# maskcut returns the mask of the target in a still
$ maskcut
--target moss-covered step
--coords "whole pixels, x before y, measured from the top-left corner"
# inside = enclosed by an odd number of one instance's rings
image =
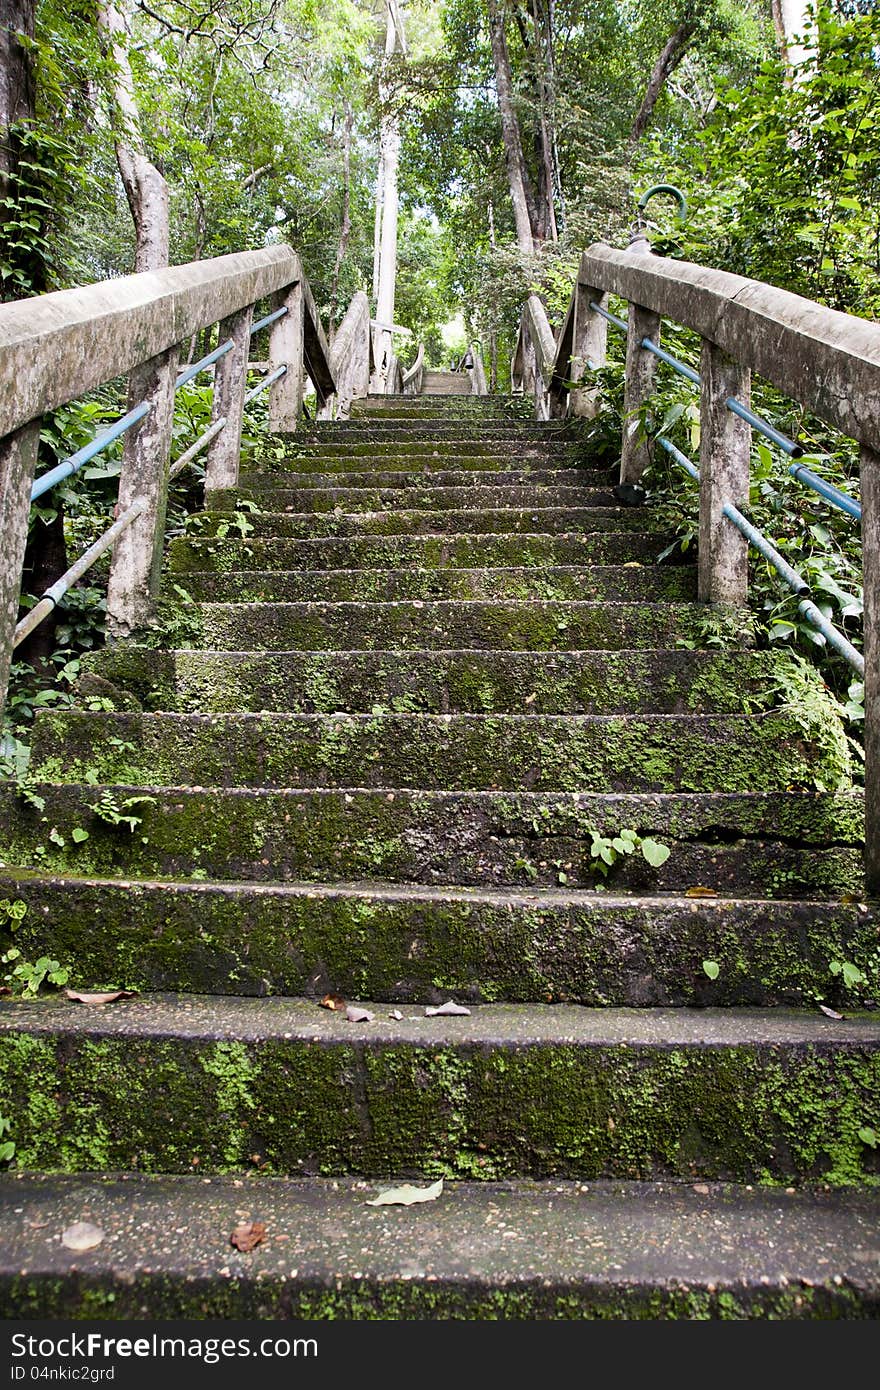
[[[699,605],[680,603],[595,603],[575,601],[486,600],[417,600],[397,602],[277,603],[270,605],[209,603],[183,604],[179,615],[192,637],[188,645],[226,650],[344,650],[486,648],[525,650],[621,649],[653,648],[682,641],[699,645],[706,611]]]
[[[17,1170],[88,1171],[260,1172],[463,1177],[671,1178],[793,1181],[815,1179],[840,1184],[878,1180],[880,1153],[859,1136],[875,1117],[880,1068],[880,1015],[864,1014],[837,1021],[813,1012],[749,1010],[594,1010],[568,1005],[484,1005],[464,1017],[430,1017],[409,1008],[398,1021],[379,1005],[370,1021],[354,1022],[311,1001],[170,995],[139,997],[99,1011],[62,999],[7,1003],[0,1014],[0,1111],[13,1119]]]
[[[271,569],[275,570],[365,568],[511,567],[604,564],[653,563],[672,537],[667,534],[609,533],[598,531],[549,534],[415,535],[336,538],[264,539],[248,535],[246,542],[232,526],[226,538],[199,539],[191,536],[171,539],[168,556],[169,572],[177,575],[197,570]]]
[[[286,446],[284,457],[291,460],[301,454],[314,458],[344,457],[358,459],[374,458],[381,460],[385,455],[397,458],[408,457],[413,460],[471,456],[486,456],[508,464],[510,460],[553,459],[570,456],[573,450],[583,456],[584,449],[569,441],[531,439],[511,441],[480,436],[468,439],[434,436],[426,438],[394,432],[383,440],[371,438],[363,442],[333,442],[322,440],[318,443],[299,445],[292,443]],[[273,457],[264,450],[258,457]],[[275,457],[280,446],[276,446]]]
[[[494,455],[472,455],[468,453],[413,459],[412,455],[383,455],[378,459],[369,460],[340,453],[336,455],[314,455],[310,452],[286,452],[276,449],[272,452],[249,456],[246,471],[283,477],[295,473],[304,479],[313,477],[335,477],[345,481],[350,477],[378,478],[390,473],[396,478],[416,473],[421,479],[452,473],[464,474],[464,486],[469,478],[498,478],[502,482],[508,474],[519,474],[526,470],[535,483],[545,474],[552,478],[557,473],[586,474],[599,485],[618,480],[608,468],[595,466],[592,456],[579,453],[553,457],[538,455],[523,460],[515,450],[501,459]]]
[[[299,486],[306,488],[384,489],[459,488],[470,492],[474,485],[485,485],[490,479],[493,486],[510,486],[528,485],[540,490],[561,486],[585,488],[614,487],[616,480],[609,471],[571,466],[567,468],[533,470],[527,467],[512,468],[496,471],[436,468],[390,471],[332,471],[325,473],[300,473],[294,468],[269,472],[241,472],[237,495],[255,497],[273,493],[280,487]]]
[[[10,1175],[0,1181],[0,1316],[12,1319],[166,1319],[391,1320],[774,1319],[868,1319],[880,1314],[880,1279],[876,1243],[880,1206],[875,1193],[808,1189],[784,1193],[746,1186],[703,1184],[699,1193],[679,1185],[630,1183],[560,1184],[461,1182],[447,1185],[430,1209],[372,1208],[370,1202],[388,1183],[366,1187],[358,1181],[264,1179],[244,1184],[233,1178],[138,1176],[36,1178]],[[75,1259],[46,1234],[63,1230],[73,1212],[85,1211],[106,1235],[101,1247]],[[218,1233],[234,1229],[244,1208],[266,1226],[267,1238],[245,1256],[223,1246]],[[323,1351],[324,1334],[314,1328],[315,1346]]]
[[[185,589],[191,598],[199,601],[234,602],[381,601],[444,599],[536,599],[610,601],[693,601],[696,597],[696,568],[692,566],[637,566],[416,570],[347,569],[310,571],[244,570],[222,573],[212,570],[188,572]],[[174,580],[165,587],[174,595]]]
[[[878,924],[876,910],[856,902],[786,901],[724,897],[695,899],[669,894],[582,891],[571,887],[500,889],[394,883],[222,883],[56,873],[45,869],[0,871],[0,893],[27,908],[14,939],[26,960],[49,954],[70,970],[72,987],[84,990],[122,987],[220,994],[369,997],[395,1003],[439,1004],[451,996],[470,1002],[576,1002],[596,1007],[812,1005],[818,1000],[846,1012],[863,997],[878,998]],[[853,990],[829,969],[831,961],[848,961],[863,972],[867,983]],[[706,960],[719,966],[715,980],[706,975]]]
[[[471,490],[475,485],[510,486],[527,485],[540,490],[561,486],[587,488],[613,487],[617,480],[610,471],[577,466],[537,469],[525,465],[492,471],[477,469],[436,467],[430,466],[413,470],[332,470],[325,473],[301,472],[293,467],[266,472],[242,471],[239,480],[239,495],[256,496],[273,492],[280,486],[298,486],[309,488],[384,489],[457,488]]]
[[[43,781],[83,780],[87,772],[100,781],[152,781],[158,785],[311,786],[624,792],[781,791],[792,789],[835,791],[850,787],[848,746],[838,717],[829,710],[795,714],[780,710],[758,715],[595,715],[370,713],[366,714],[202,714],[70,711],[43,712],[35,722],[30,773]]]
[[[225,512],[203,512],[192,517],[190,534],[208,537],[241,533],[245,536],[270,537],[356,536],[362,535],[473,534],[541,532],[550,534],[580,530],[584,531],[633,532],[650,535],[662,532],[666,523],[656,513],[644,508],[581,507],[571,506],[558,508],[537,505],[529,509],[505,508],[474,510],[469,508],[432,511],[411,510],[390,512],[370,511],[339,514],[267,512],[248,513],[239,525]]]
[[[480,511],[510,508],[526,509],[531,507],[576,508],[593,507],[614,508],[617,502],[610,488],[602,490],[570,486],[536,487],[528,485],[486,486],[481,483],[464,488],[427,486],[402,490],[394,488],[378,489],[338,487],[300,488],[288,486],[291,480],[281,474],[270,491],[260,494],[261,501],[274,512],[289,510],[296,513],[339,511],[348,514],[364,511],[458,511],[471,508]],[[208,504],[212,510],[234,511],[239,508],[242,496],[248,497],[251,490],[216,490],[208,493]]]
[[[777,707],[802,680],[804,692],[822,695],[819,675],[780,652],[661,650],[544,652],[479,650],[446,651],[216,652],[201,650],[165,651],[127,643],[111,645],[84,655],[77,689],[81,700],[110,699],[119,708],[164,709],[198,713],[264,711],[315,713],[370,712],[378,706],[393,711],[499,713],[741,713]]]
[[[411,883],[574,888],[681,892],[696,884],[707,891],[785,898],[862,894],[862,798],[852,795],[741,793],[638,794],[461,792],[374,788],[169,787],[168,778],[103,784],[29,782],[29,802],[23,805],[15,788],[0,786],[0,863],[55,871],[266,882],[385,879]],[[631,852],[612,844],[625,831],[662,846],[653,858],[669,857],[655,868],[635,843]],[[604,878],[593,851],[597,833],[609,840],[611,867]]]

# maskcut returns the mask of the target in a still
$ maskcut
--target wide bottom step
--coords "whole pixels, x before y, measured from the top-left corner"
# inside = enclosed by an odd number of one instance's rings
[[[0,1185],[0,1316],[6,1318],[132,1318],[376,1319],[867,1318],[880,1311],[879,1199],[876,1194],[752,1189],[724,1185],[457,1183],[447,1185],[434,1200],[409,1207],[368,1205],[387,1183],[262,1180],[258,1183],[190,1177],[5,1178]],[[87,1253],[73,1253],[61,1244],[61,1232],[78,1221],[90,1221],[105,1233],[101,1244]],[[250,1254],[231,1247],[230,1233],[242,1221],[261,1221],[266,1237]]]

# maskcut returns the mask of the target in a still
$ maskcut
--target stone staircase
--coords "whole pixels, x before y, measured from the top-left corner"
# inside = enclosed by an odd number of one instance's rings
[[[655,564],[668,539],[650,509],[618,506],[610,471],[593,466],[577,423],[530,423],[517,402],[432,396],[361,401],[348,423],[311,425],[294,440],[269,439],[236,493],[217,493],[170,550],[168,606],[153,646],[111,645],[90,661],[78,709],[38,716],[28,785],[0,787],[0,894],[28,905],[15,945],[71,964],[77,987],[135,986],[138,997],[95,1007],[58,997],[4,1003],[0,1015],[0,1112],[11,1120],[17,1163],[0,1183],[0,1316],[493,1318],[872,1316],[880,1304],[878,1153],[859,1133],[877,1126],[880,1013],[818,1010],[847,1002],[830,960],[876,966],[877,918],[861,900],[861,797],[851,789],[847,744],[819,680],[779,654],[710,646],[691,567]],[[445,1179],[437,1200],[406,1209],[365,1204],[387,1181]],[[86,1218],[106,1231],[101,1247],[76,1257],[59,1245],[61,1229]],[[242,1217],[266,1222],[266,1240],[249,1255],[231,1249],[228,1234]],[[372,1020],[319,1006],[326,994],[364,1005]],[[425,1016],[451,998],[471,1012]]]

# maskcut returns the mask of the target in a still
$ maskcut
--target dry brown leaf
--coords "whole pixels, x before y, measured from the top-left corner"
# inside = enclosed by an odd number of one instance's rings
[[[404,1018],[402,1014],[399,1010],[395,1009],[389,1012],[388,1017],[396,1021],[400,1021]]]
[[[418,1187],[408,1184],[382,1191],[373,1199],[368,1200],[366,1204],[372,1206],[397,1205],[409,1206],[435,1200],[440,1196],[443,1190],[443,1178],[426,1188]]]
[[[64,1230],[61,1237],[61,1243],[65,1248],[80,1253],[88,1251],[97,1247],[103,1242],[105,1233],[101,1228],[90,1222],[80,1222],[73,1224]]]
[[[694,885],[686,890],[685,896],[689,898],[714,898],[718,897],[717,891],[708,887],[701,885]]]
[[[345,1011],[346,1007],[346,1002],[339,994],[327,993],[320,1001],[320,1006],[332,1011]]]
[[[471,1010],[450,1000],[439,1006],[429,1006],[425,1008],[425,1017],[442,1016],[470,1016]]]
[[[114,1002],[121,999],[128,999],[136,996],[139,991],[126,989],[102,992],[87,992],[65,989],[64,994],[69,999],[89,1005],[100,1005]]]
[[[828,1017],[834,1020],[842,1021],[845,1017],[844,1015],[823,1004],[819,1004],[819,1009]]]
[[[252,1250],[264,1240],[266,1232],[265,1224],[258,1221],[239,1222],[230,1235],[230,1241],[233,1246],[240,1251],[246,1253]]]
[[[373,1022],[375,1016],[373,1012],[358,1006],[349,1005],[346,1009],[346,1019],[350,1022],[356,1023],[363,1022]]]
[[[693,1184],[693,1191],[701,1195],[709,1195],[710,1189],[708,1185],[704,1184]]]

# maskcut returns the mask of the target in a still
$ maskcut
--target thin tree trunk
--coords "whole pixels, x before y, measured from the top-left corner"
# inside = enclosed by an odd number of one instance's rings
[[[487,0],[490,36],[503,141],[518,245],[525,254],[532,255],[535,249],[534,225],[529,208],[527,174],[518,119],[513,104],[511,72],[502,12],[498,0]]]
[[[348,247],[351,230],[351,149],[354,112],[350,102],[346,101],[343,131],[343,198],[341,226],[335,261],[330,293],[331,313],[330,328],[331,340],[335,333],[340,273]]]
[[[544,201],[543,218],[546,234],[553,242],[559,241],[555,204],[555,177],[553,151],[548,114],[551,108],[551,98],[549,82],[550,62],[548,55],[552,37],[539,16],[538,0],[530,0],[535,37],[537,98],[540,117],[539,124],[540,148]]]
[[[166,268],[169,257],[169,192],[165,179],[145,153],[133,80],[127,49],[127,25],[123,14],[112,0],[97,0],[98,25],[103,34],[115,67],[113,78],[112,99],[116,112],[117,130],[115,144],[118,166],[134,222],[136,238],[135,272]]]
[[[633,124],[629,138],[630,147],[635,146],[644,134],[649,124],[658,100],[668,79],[682,60],[697,29],[697,23],[692,20],[684,20],[671,34],[656,62],[650,76],[641,105]]]

